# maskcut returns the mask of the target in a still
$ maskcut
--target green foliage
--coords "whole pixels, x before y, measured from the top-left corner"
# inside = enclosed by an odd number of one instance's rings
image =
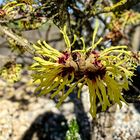
[[[69,129],[66,134],[66,139],[64,140],[81,140],[79,133],[79,128],[76,120],[74,119],[72,119],[69,124]]]

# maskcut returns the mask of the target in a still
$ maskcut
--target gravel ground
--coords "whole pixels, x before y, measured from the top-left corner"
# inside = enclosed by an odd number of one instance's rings
[[[136,109],[132,103],[131,105],[127,106],[125,104],[123,108],[122,106],[121,112],[119,108],[118,107],[115,115],[115,120],[113,128],[113,139],[116,140],[140,140],[140,116],[139,112],[140,110]]]

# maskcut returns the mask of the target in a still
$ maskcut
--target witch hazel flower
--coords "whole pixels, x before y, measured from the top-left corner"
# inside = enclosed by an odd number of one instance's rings
[[[75,87],[78,87],[77,96],[79,99],[81,92],[82,88],[84,85],[88,86],[89,91],[90,103],[90,113],[94,119],[96,117],[97,109],[97,104],[100,104],[102,107],[102,111],[105,111],[107,108],[116,103],[121,107],[123,102],[127,103],[126,102],[122,95],[122,89],[128,90],[128,83],[133,75],[135,68],[135,63],[131,64],[132,54],[131,52],[126,50],[128,46],[112,46],[103,50],[99,51],[96,49],[98,45],[102,40],[101,37],[95,44],[95,39],[99,25],[96,21],[96,27],[93,34],[93,39],[91,47],[85,47],[84,39],[82,37],[81,39],[83,43],[83,49],[79,50],[70,50],[76,40],[76,36],[74,36],[74,40],[72,44],[67,36],[66,29],[66,25],[61,32],[62,33],[67,47],[64,52],[60,52],[52,47],[44,41],[43,42],[39,41],[34,47],[36,51],[36,54],[39,54],[39,56],[34,58],[35,62],[32,66],[34,82],[38,83],[38,87],[36,88],[35,93],[39,91],[39,95],[43,95],[50,94],[50,97],[53,98],[59,95],[59,100],[57,104],[58,108],[66,98],[71,94]],[[65,91],[65,86],[69,87],[67,91]]]

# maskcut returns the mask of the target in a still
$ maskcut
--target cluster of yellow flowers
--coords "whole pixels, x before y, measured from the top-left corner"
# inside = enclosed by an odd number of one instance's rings
[[[0,71],[0,74],[3,79],[10,83],[12,83],[19,80],[20,79],[21,65],[19,64],[17,64],[13,61],[9,61],[9,63],[8,61]]]
[[[128,10],[130,11],[125,11],[121,16],[120,20],[123,24],[123,26],[128,25],[136,25],[140,23],[140,13],[138,12],[133,11],[135,10]]]
[[[33,11],[33,7],[31,6],[31,2],[30,4],[26,2],[23,0],[24,1],[20,0],[22,1],[17,2],[19,1],[15,1],[9,2],[2,7],[2,9],[0,9],[0,17],[9,18],[7,19],[12,19],[17,16],[18,16],[20,8],[21,9],[25,11],[32,12]]]
[[[125,102],[125,101],[122,95],[122,89],[128,89],[128,82],[131,77],[135,68],[135,64],[131,61],[132,56],[131,52],[127,51],[127,46],[113,46],[97,52],[96,48],[102,39],[101,37],[95,44],[95,39],[98,28],[98,23],[96,23],[96,27],[94,31],[93,36],[92,46],[88,48],[85,45],[83,37],[81,39],[83,43],[83,50],[70,50],[74,43],[71,44],[66,32],[66,25],[61,31],[63,35],[67,48],[64,52],[60,52],[52,47],[44,41],[38,41],[38,44],[34,45],[36,52],[39,56],[34,58],[35,62],[32,66],[34,82],[38,82],[38,86],[35,92],[39,92],[39,95],[44,95],[49,93],[52,95],[49,97],[53,98],[56,96],[60,96],[57,106],[58,108],[62,103],[69,95],[74,89],[78,85],[79,89],[76,96],[80,97],[81,90],[84,85],[88,86],[89,90],[90,104],[90,112],[92,117],[96,117],[97,107],[97,99],[98,99],[102,107],[103,112],[112,104],[117,103],[121,108],[122,104],[121,101]],[[69,87],[67,91],[65,91],[65,86]]]

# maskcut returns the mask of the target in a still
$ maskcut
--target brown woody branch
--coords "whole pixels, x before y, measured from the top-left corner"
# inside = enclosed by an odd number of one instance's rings
[[[7,27],[0,25],[0,32],[7,36],[8,37],[12,38],[14,40],[18,43],[25,48],[25,50],[32,54],[35,54],[35,52],[32,46],[32,43],[31,43],[26,39],[12,32],[10,28],[9,30]]]

